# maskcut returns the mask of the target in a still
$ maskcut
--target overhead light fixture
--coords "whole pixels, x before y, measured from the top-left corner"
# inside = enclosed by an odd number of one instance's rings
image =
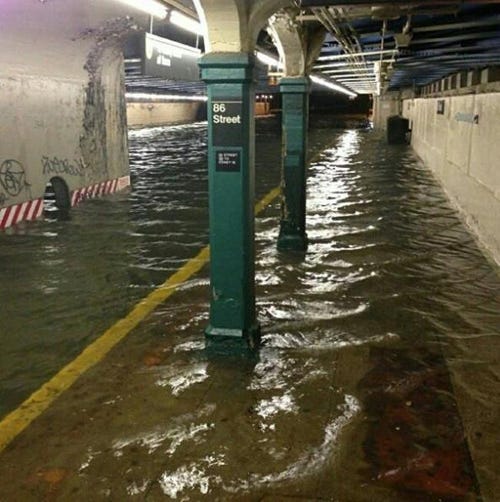
[[[343,77],[350,76],[370,76],[374,75],[374,72],[369,70],[358,70],[360,71],[352,70],[345,69],[343,70],[324,70],[322,73],[329,75],[336,79]]]
[[[262,63],[269,66],[274,66],[278,68],[279,69],[283,69],[283,64],[277,59],[262,52],[258,51],[256,51],[256,55],[258,60]]]
[[[327,88],[347,95],[352,98],[356,97],[358,93],[351,91],[345,87],[341,86],[330,81],[315,75],[311,75],[311,80],[315,83],[319,85]]]
[[[194,19],[176,10],[172,10],[170,14],[170,22],[180,28],[197,35],[204,35],[205,33],[201,23]]]
[[[160,94],[134,93],[126,93],[125,95],[126,99],[132,102],[136,101],[141,102],[153,102],[192,101],[196,101],[207,102],[207,96],[195,95],[182,95]]]
[[[376,82],[375,78],[344,78],[339,80],[344,84],[349,82],[353,84],[370,83],[374,84]]]
[[[161,2],[157,0],[120,0],[121,2],[130,6],[153,16],[161,19],[165,19],[168,11],[165,5]]]

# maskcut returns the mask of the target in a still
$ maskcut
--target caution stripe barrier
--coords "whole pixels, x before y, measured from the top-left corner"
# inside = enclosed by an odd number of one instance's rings
[[[3,230],[20,222],[33,220],[39,218],[43,212],[43,198],[39,198],[21,203],[21,204],[14,205],[0,209],[0,230]]]
[[[71,199],[71,205],[74,206],[85,200],[104,195],[110,194],[123,189],[130,185],[130,176],[127,176],[99,183],[73,191]]]

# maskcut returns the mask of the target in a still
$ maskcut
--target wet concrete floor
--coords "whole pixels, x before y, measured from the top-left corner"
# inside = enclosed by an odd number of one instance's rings
[[[308,185],[308,227],[310,246],[306,256],[278,253],[275,249],[279,211],[277,201],[264,211],[257,221],[257,288],[259,317],[263,331],[263,345],[256,355],[207,351],[202,334],[207,322],[208,271],[204,269],[134,330],[103,362],[86,373],[0,455],[0,500],[267,500],[397,501],[497,500],[500,407],[497,389],[500,372],[500,276],[482,255],[433,178],[406,147],[388,147],[378,135],[352,130],[313,131],[312,146],[322,151],[311,163]],[[129,214],[130,226],[122,222],[125,243],[134,242],[136,232],[144,246],[133,247],[135,256],[147,254],[148,263],[130,260],[126,285],[128,304],[162,281],[172,262],[181,263],[202,247],[207,233],[197,233],[203,211],[193,218],[184,237],[170,210],[181,214],[189,197],[170,208],[157,190],[175,190],[176,176],[165,167],[164,184],[144,186],[155,151],[167,131],[157,130],[131,135],[132,160],[137,178],[131,206],[140,199],[140,191],[153,192]],[[259,195],[272,188],[279,178],[278,167],[259,158]],[[271,135],[272,124],[262,124],[256,147],[272,144],[279,159],[279,137]],[[178,150],[188,137],[205,134],[196,127],[180,129]],[[202,208],[207,196],[200,184],[198,206]],[[165,252],[173,239],[172,254]],[[201,147],[197,163],[204,161]]]

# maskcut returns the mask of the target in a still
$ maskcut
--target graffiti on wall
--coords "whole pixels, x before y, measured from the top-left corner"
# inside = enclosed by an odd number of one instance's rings
[[[2,162],[0,166],[0,184],[6,193],[11,196],[18,196],[27,184],[25,171],[23,165],[18,161],[13,159],[9,159]]]
[[[0,206],[4,206],[11,197],[16,197],[24,190],[28,193],[31,199],[31,187],[27,180],[26,172],[22,163],[14,159],[5,159],[0,164]]]
[[[43,172],[44,175],[58,175],[81,176],[84,174],[85,165],[82,159],[76,159],[71,161],[66,158],[62,159],[55,156],[51,157],[47,156],[43,156],[41,160]]]

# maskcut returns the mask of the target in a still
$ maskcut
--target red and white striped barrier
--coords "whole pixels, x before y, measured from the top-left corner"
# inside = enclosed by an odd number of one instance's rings
[[[22,221],[27,221],[39,218],[43,212],[43,198],[40,198],[0,209],[0,230],[3,230]]]
[[[127,176],[99,183],[73,191],[71,199],[71,206],[74,206],[85,200],[104,195],[110,194],[123,189],[130,185],[130,176]]]
[[[39,198],[19,204],[3,208],[0,208],[0,231],[17,224],[22,221],[28,221],[36,219],[42,216],[44,207],[43,198]],[[73,207],[84,200],[103,195],[110,194],[123,189],[130,185],[130,177],[127,176],[103,182],[73,191],[71,199],[71,204]]]

